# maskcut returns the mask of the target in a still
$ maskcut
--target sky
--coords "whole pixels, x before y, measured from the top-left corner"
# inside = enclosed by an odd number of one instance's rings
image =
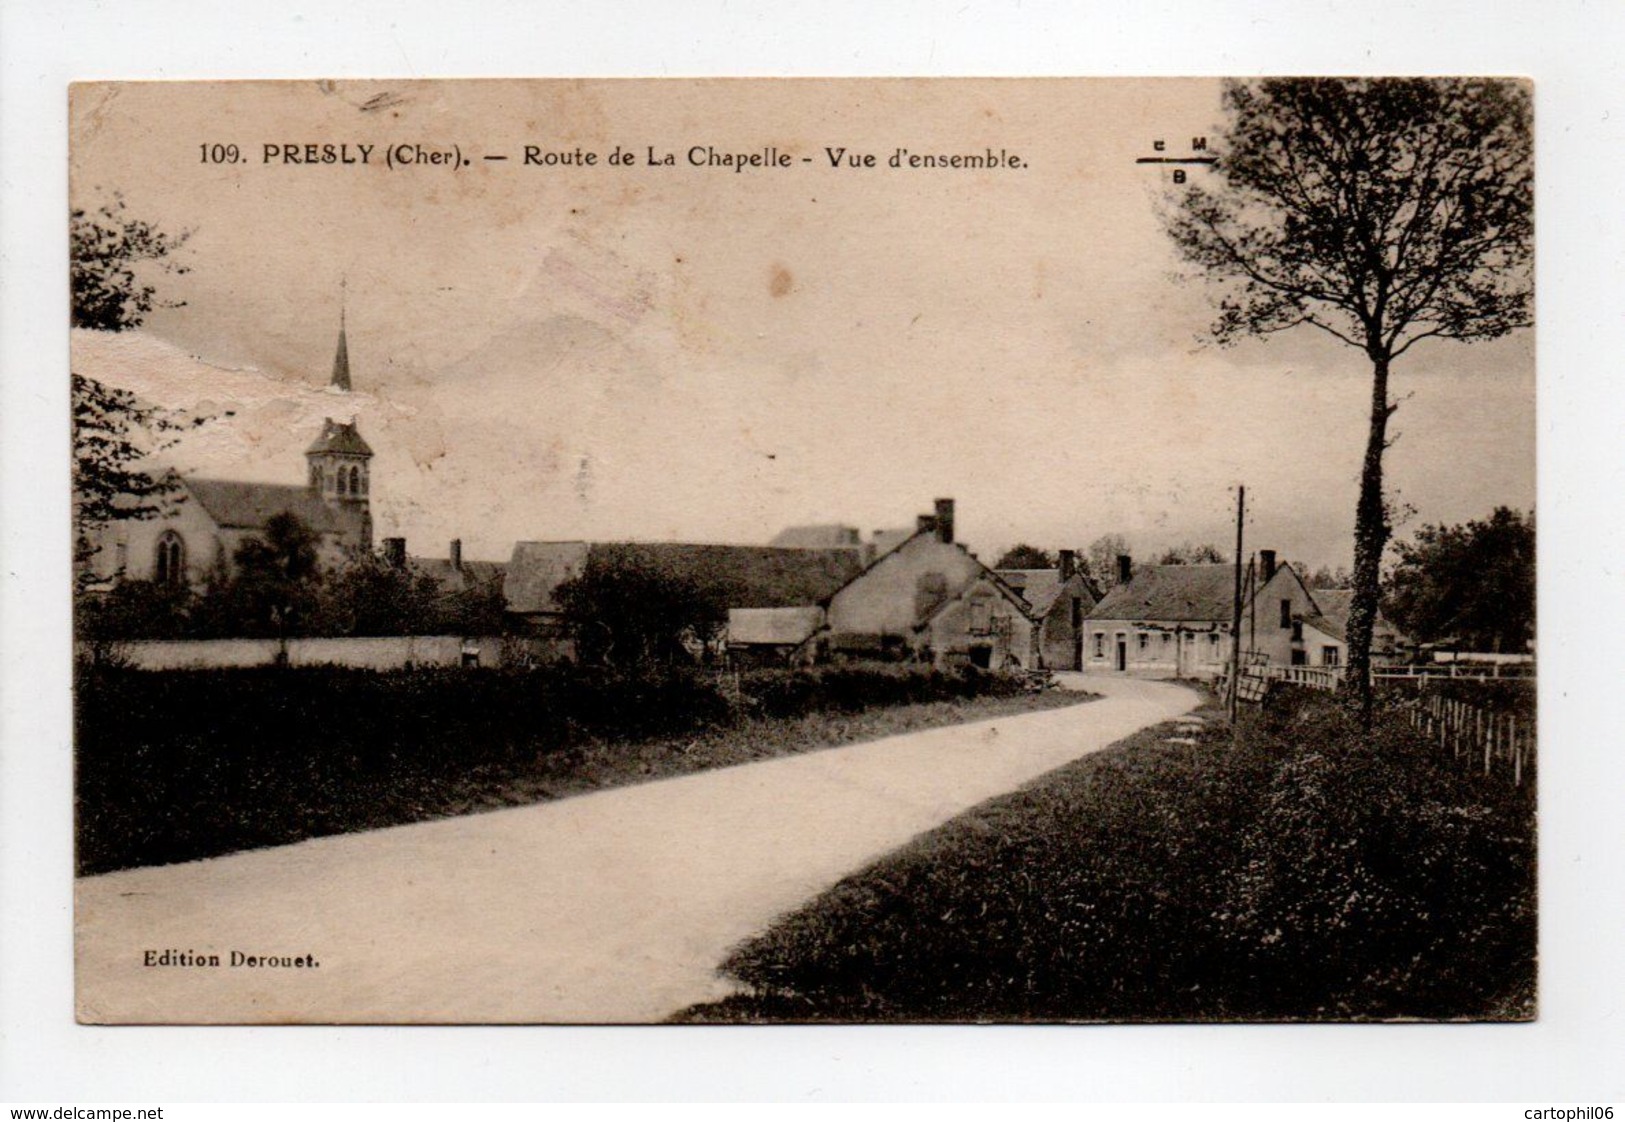
[[[138,334],[74,333],[73,367],[173,407],[219,415],[169,454],[198,474],[296,482],[321,416],[356,417],[372,448],[376,531],[431,557],[459,536],[469,557],[505,559],[515,540],[572,538],[765,542],[785,525],[837,521],[867,530],[909,524],[939,496],[956,498],[960,537],[987,559],[1019,540],[1052,549],[1122,533],[1140,557],[1188,540],[1232,545],[1236,484],[1248,487],[1248,543],[1315,566],[1348,564],[1370,372],[1361,355],[1314,332],[1220,348],[1202,339],[1212,313],[1208,288],[1182,271],[1157,220],[1170,175],[1135,158],[1188,152],[1190,138],[1219,133],[1219,84],[1206,80],[155,84],[77,87],[71,108],[72,200],[91,207],[120,192],[131,214],[188,237],[185,273],[154,280],[180,307],[155,312]],[[1397,364],[1389,485],[1413,513],[1398,532],[1534,505],[1534,333],[1487,344],[1421,343]],[[1016,153],[1021,168],[889,170],[884,164],[899,147],[917,153]],[[372,145],[367,165],[265,163],[265,145]],[[693,148],[788,154],[789,168],[690,167]],[[380,167],[386,147],[403,142],[462,153],[468,166]],[[343,304],[354,393],[326,390]],[[523,148],[598,153],[596,166],[525,166]],[[877,167],[830,167],[832,149],[875,154]],[[236,143],[241,163],[208,164],[202,145]],[[606,163],[617,147],[636,156],[631,167]],[[648,148],[678,163],[648,166]]]

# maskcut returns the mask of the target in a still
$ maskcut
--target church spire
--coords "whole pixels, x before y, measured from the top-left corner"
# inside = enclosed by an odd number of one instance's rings
[[[347,347],[346,326],[346,282],[341,279],[341,325],[330,385],[347,393],[351,390],[351,382]]]

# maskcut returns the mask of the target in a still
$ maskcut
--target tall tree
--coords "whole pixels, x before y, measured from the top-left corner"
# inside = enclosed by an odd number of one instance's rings
[[[1388,391],[1392,363],[1430,337],[1467,342],[1497,338],[1531,322],[1532,166],[1529,87],[1516,81],[1464,79],[1278,79],[1225,85],[1226,122],[1212,185],[1193,184],[1167,214],[1167,228],[1179,252],[1217,287],[1218,316],[1211,329],[1220,343],[1309,326],[1363,353],[1372,370],[1369,418],[1356,512],[1352,603],[1349,624],[1349,672],[1368,720],[1371,710],[1370,645],[1379,599],[1379,566],[1392,530],[1382,482],[1389,421],[1398,407]]]
[[[1499,506],[1485,521],[1470,521],[1464,525],[1428,525],[1419,529],[1412,540],[1397,545],[1398,560],[1389,577],[1387,611],[1397,626],[1419,642],[1453,640],[1464,650],[1525,653],[1535,632],[1535,517]]]
[[[316,535],[301,518],[285,511],[268,518],[260,535],[243,539],[234,554],[236,572],[227,590],[235,616],[249,629],[283,638],[305,629],[316,605],[321,576]]]
[[[70,212],[70,281],[73,327],[117,332],[139,326],[154,307],[181,307],[181,302],[158,300],[156,287],[147,282],[153,272],[184,274],[189,270],[175,255],[190,237],[190,230],[177,235],[167,234],[148,222],[128,216],[122,196],[117,195],[94,211],[78,207]]]
[[[142,461],[174,442],[181,430],[203,422],[145,402],[133,394],[75,373],[71,375],[75,546],[81,588],[93,583],[88,564],[97,550],[98,530],[115,521],[149,519],[163,512],[175,485],[168,475],[148,473]],[[96,210],[75,209],[70,212],[70,280],[72,325],[106,332],[137,328],[155,307],[179,307],[181,302],[158,300],[156,287],[146,281],[153,272],[185,273],[188,269],[174,258],[190,234],[167,235],[149,223],[127,216],[123,199],[117,196]]]

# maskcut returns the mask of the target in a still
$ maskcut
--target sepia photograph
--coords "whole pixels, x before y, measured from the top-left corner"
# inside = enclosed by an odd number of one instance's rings
[[[1416,77],[152,81],[75,83],[69,96],[75,999],[80,1024],[979,1024],[1532,1021],[1538,1017],[1533,84],[1520,78]]]

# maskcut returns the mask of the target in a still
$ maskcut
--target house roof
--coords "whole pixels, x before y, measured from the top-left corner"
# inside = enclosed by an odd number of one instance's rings
[[[1334,638],[1346,642],[1349,616],[1354,593],[1352,589],[1316,589],[1309,592],[1319,611],[1317,615],[1305,617],[1304,622]],[[1378,635],[1389,641],[1402,639],[1402,635],[1383,615],[1379,606],[1374,626],[1374,635]]]
[[[1034,615],[1040,617],[1046,616],[1069,585],[1077,584],[1077,590],[1087,595],[1090,605],[1099,600],[1099,595],[1083,573],[1076,572],[1066,581],[1062,581],[1059,569],[1016,570],[1012,569],[995,570],[1001,579],[1021,594],[1030,606]]]
[[[504,594],[510,611],[525,613],[550,612],[559,610],[552,594],[559,585],[579,575],[585,569],[591,545],[585,542],[546,542],[522,541],[516,543],[505,573]]]
[[[324,417],[323,430],[306,451],[306,455],[325,453],[335,453],[364,456],[373,456],[373,451],[359,433],[357,424],[353,422],[347,424]]]
[[[820,524],[788,527],[775,536],[769,544],[771,547],[809,549],[842,548],[858,548],[862,545],[858,528],[837,524]]]
[[[1129,582],[1114,587],[1089,613],[1089,618],[1099,620],[1230,621],[1233,617],[1234,571],[1232,565],[1222,564],[1144,565],[1134,571]]]
[[[307,487],[190,477],[182,480],[185,487],[209,516],[222,528],[261,530],[273,516],[284,512],[293,514],[316,533],[343,533],[348,529],[343,520],[316,492]]]
[[[863,569],[860,552],[850,548],[810,549],[689,543],[652,543],[518,542],[508,567],[504,586],[510,609],[522,613],[558,611],[553,594],[558,585],[584,571],[588,565],[637,566],[690,582],[715,596],[730,608],[769,608],[813,605],[823,600]]]
[[[728,642],[732,644],[799,645],[813,635],[823,623],[823,612],[817,605],[773,608],[734,608],[729,610],[728,629]]]
[[[997,569],[997,573],[1008,585],[1019,593],[1037,615],[1044,615],[1059,595],[1062,587],[1058,569]]]
[[[460,570],[453,567],[449,558],[413,558],[407,562],[414,572],[433,578],[447,593],[469,588],[483,587],[503,583],[507,566],[500,562],[463,560]]]

